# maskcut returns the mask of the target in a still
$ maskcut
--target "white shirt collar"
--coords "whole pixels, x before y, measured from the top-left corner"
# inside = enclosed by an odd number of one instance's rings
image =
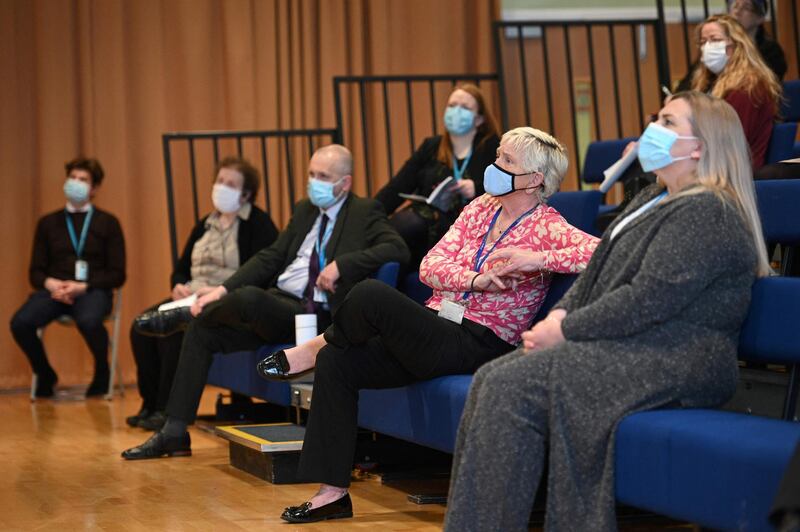
[[[92,207],[91,202],[87,202],[83,207],[78,208],[74,206],[68,201],[66,204],[66,208],[67,212],[72,213],[85,213],[89,211]]]

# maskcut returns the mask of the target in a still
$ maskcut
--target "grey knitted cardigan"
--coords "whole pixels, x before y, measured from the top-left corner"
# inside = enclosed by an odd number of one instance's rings
[[[547,455],[549,467],[546,530],[614,530],[614,435],[618,422],[629,413],[666,406],[705,407],[719,405],[732,395],[739,377],[736,360],[738,333],[748,308],[757,263],[753,239],[735,207],[708,191],[663,201],[624,227],[611,242],[609,237],[615,224],[664,189],[655,185],[643,191],[607,231],[587,267],[557,306],[569,312],[561,325],[567,341],[554,348],[528,353],[518,350],[483,366],[474,378],[459,430],[446,528],[450,530],[525,530],[531,502]]]

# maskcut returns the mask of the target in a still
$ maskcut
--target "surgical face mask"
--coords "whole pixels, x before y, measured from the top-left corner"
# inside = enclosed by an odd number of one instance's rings
[[[341,197],[344,192],[343,190],[337,197],[334,193],[335,186],[342,182],[343,178],[334,183],[328,182],[313,178],[309,178],[307,188],[308,195],[311,203],[320,208],[327,209],[336,203]]]
[[[447,130],[454,135],[463,135],[469,132],[473,127],[475,120],[475,113],[472,111],[463,107],[457,106],[450,106],[446,108],[444,115],[444,123]]]
[[[232,187],[219,183],[213,184],[212,195],[212,201],[215,208],[222,213],[230,213],[238,211],[241,206],[241,191]]]
[[[80,204],[85,202],[89,199],[90,185],[83,181],[73,178],[69,178],[65,181],[63,189],[67,200],[73,204]]]
[[[702,49],[701,60],[709,70],[715,74],[719,74],[723,70],[726,65],[728,60],[728,56],[726,51],[727,43],[724,41],[713,42],[709,41],[702,45]]]
[[[484,173],[484,188],[487,193],[496,197],[507,195],[517,190],[524,190],[537,187],[526,187],[522,189],[515,188],[515,177],[529,174],[533,172],[527,172],[519,174],[514,174],[502,168],[495,163],[487,167]]]
[[[650,123],[639,140],[638,151],[638,159],[644,171],[649,172],[666,167],[676,161],[692,158],[690,155],[679,157],[673,157],[670,152],[673,144],[679,139],[688,139],[686,140],[698,139],[694,136],[680,136],[675,132],[656,123]]]

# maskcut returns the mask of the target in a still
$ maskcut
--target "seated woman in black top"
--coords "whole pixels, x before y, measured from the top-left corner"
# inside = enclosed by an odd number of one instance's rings
[[[260,185],[260,174],[247,160],[228,156],[217,165],[212,192],[213,212],[200,220],[194,228],[171,276],[172,297],[150,308],[146,312],[155,311],[160,304],[189,297],[199,289],[208,286],[218,286],[254,254],[274,241],[279,233],[269,216],[253,204]],[[175,373],[183,337],[183,332],[161,337],[146,336],[133,325],[130,332],[131,344],[137,366],[137,381],[143,404],[138,414],[127,418],[127,424],[151,430],[158,430],[165,421],[164,410]]]
[[[375,198],[383,204],[388,214],[393,214],[389,220],[403,238],[411,251],[410,269],[417,269],[424,255],[446,232],[458,216],[464,205],[484,193],[482,182],[484,170],[495,160],[499,139],[496,121],[487,107],[480,89],[475,84],[465,83],[457,86],[450,95],[444,115],[445,134],[426,138],[393,179],[376,194]],[[451,175],[457,183],[447,189],[441,209],[416,201],[396,212],[405,201],[398,193],[413,194],[428,197],[438,184]]]

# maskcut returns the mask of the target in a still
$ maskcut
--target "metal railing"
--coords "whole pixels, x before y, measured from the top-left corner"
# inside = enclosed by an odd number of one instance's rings
[[[639,133],[647,115],[658,108],[661,97],[660,85],[669,86],[669,66],[662,18],[594,20],[499,21],[494,24],[495,49],[500,88],[503,123],[505,128],[528,125],[545,129],[572,145],[569,151],[572,161],[570,175],[576,176],[581,166],[581,153],[592,140],[623,137]],[[582,86],[581,105],[576,104]],[[585,49],[586,53],[575,52],[577,48]]]
[[[336,119],[340,140],[353,151],[356,168],[366,176],[366,195],[373,196],[373,185],[388,181],[411,154],[424,137],[439,134],[441,117],[448,97],[454,85],[460,82],[471,82],[481,87],[487,100],[487,106],[496,114],[498,106],[496,74],[467,74],[387,76],[338,76],[333,79]],[[382,175],[385,179],[375,177]]]
[[[162,135],[162,142],[167,192],[167,199],[171,252],[173,267],[177,262],[179,253],[177,236],[176,209],[176,180],[181,190],[187,190],[195,225],[200,219],[200,199],[198,195],[198,173],[207,178],[210,186],[214,168],[224,156],[235,155],[248,159],[262,174],[263,205],[268,213],[274,204],[284,199],[272,197],[271,190],[283,192],[284,186],[290,209],[297,200],[296,190],[300,183],[305,181],[304,166],[314,151],[320,146],[338,141],[338,130],[333,128],[312,129],[233,131],[173,132]],[[183,143],[186,151],[181,155],[178,148]]]

